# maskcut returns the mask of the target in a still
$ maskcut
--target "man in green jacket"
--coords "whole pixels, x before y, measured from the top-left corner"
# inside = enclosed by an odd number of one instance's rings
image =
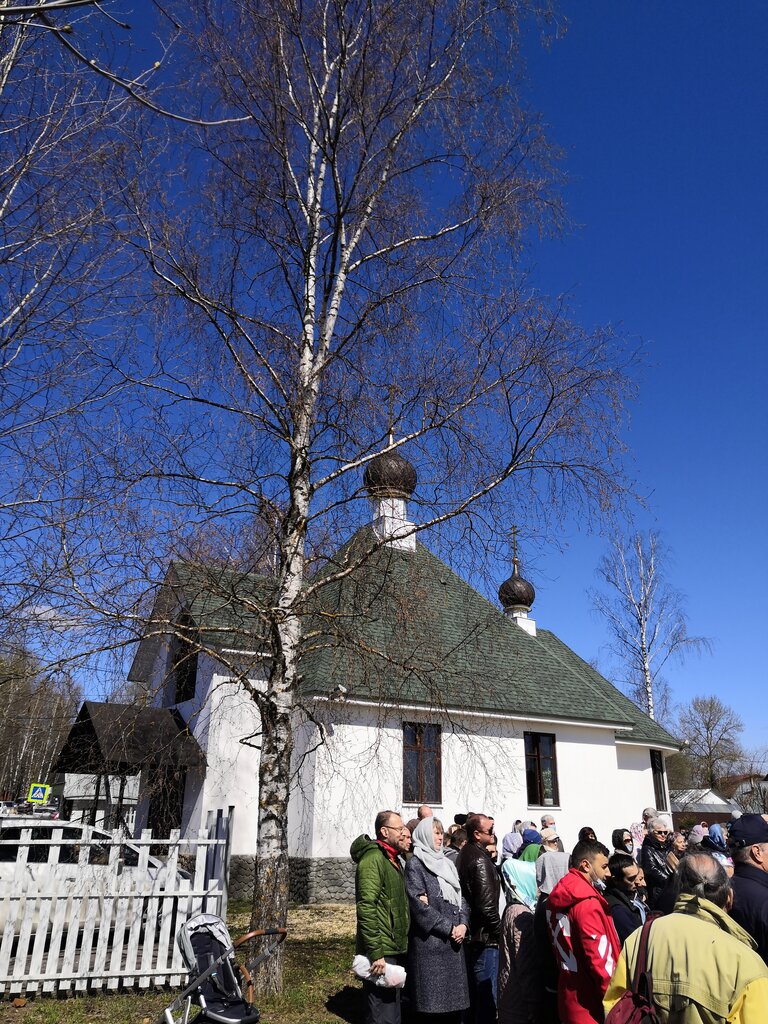
[[[375,841],[362,834],[352,844],[350,852],[356,866],[357,952],[367,957],[371,963],[371,974],[376,977],[384,975],[386,964],[398,962],[407,952],[409,924],[409,911],[400,858],[410,847],[410,835],[399,814],[388,809],[377,813],[375,824]],[[380,986],[371,981],[364,981],[366,1003],[366,1024],[400,1024],[400,989]]]
[[[675,881],[679,895],[672,914],[652,921],[648,944],[648,970],[652,980],[653,1000],[660,1023],[669,1024],[764,1024],[768,1018],[768,968],[755,951],[753,939],[728,915],[733,896],[728,877],[723,867],[708,853],[686,855],[678,865]],[[639,928],[628,937],[604,1000],[606,1014],[631,986],[641,932]]]

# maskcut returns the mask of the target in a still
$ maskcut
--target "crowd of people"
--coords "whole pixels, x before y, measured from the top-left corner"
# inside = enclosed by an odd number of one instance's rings
[[[768,1008],[768,816],[745,814],[722,826],[698,824],[686,832],[674,830],[668,817],[648,806],[637,823],[612,831],[609,849],[589,825],[580,829],[575,847],[566,853],[553,814],[545,814],[539,822],[517,820],[499,844],[494,818],[482,813],[459,814],[447,829],[424,804],[407,824],[397,812],[383,809],[375,819],[375,837],[359,836],[350,850],[356,864],[357,950],[367,963],[364,985],[367,1024],[400,1024],[402,1005],[411,1021],[436,1024],[600,1024],[631,988],[642,935],[647,932],[647,964],[658,1021],[674,1024],[767,1024]],[[393,964],[406,968],[405,990],[387,983]]]

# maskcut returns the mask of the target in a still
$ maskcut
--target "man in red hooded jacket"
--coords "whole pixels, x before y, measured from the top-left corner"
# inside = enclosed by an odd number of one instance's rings
[[[605,899],[599,889],[610,875],[608,864],[608,850],[599,842],[587,840],[577,844],[572,853],[570,869],[551,892],[547,910],[549,927],[555,952],[560,968],[558,988],[558,1009],[562,1024],[603,1024],[604,1016],[602,1001],[621,951],[621,946]]]

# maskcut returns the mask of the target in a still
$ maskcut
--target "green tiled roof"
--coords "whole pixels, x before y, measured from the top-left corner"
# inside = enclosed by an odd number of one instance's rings
[[[170,634],[179,619],[180,607],[190,616],[202,647],[221,652],[228,650],[255,652],[266,648],[268,632],[262,611],[269,606],[275,581],[263,576],[235,571],[215,564],[205,565],[179,560],[172,562],[157,596],[143,636],[137,648],[128,676],[130,680],[148,680],[166,635]]]
[[[632,729],[624,734],[619,731],[620,737],[635,742],[641,742],[661,746],[672,746],[679,748],[679,741],[642,711],[623,693],[561,641],[556,635],[548,631],[539,630],[538,634],[557,657],[569,666],[570,670],[582,674],[588,684],[604,695],[605,700],[614,704],[621,713],[630,719]]]
[[[327,695],[339,685],[346,687],[347,698],[389,704],[411,704],[436,709],[460,709],[529,718],[560,718],[615,726],[618,735],[634,741],[665,746],[676,745],[675,740],[548,630],[539,630],[534,638],[525,632],[421,544],[412,552],[377,546],[371,528],[361,529],[310,584],[305,604],[304,637],[301,661],[302,691],[308,695]],[[168,580],[185,595],[184,603],[208,645],[254,651],[265,638],[265,622],[257,610],[269,605],[275,582],[269,578],[174,562]]]
[[[275,583],[271,578],[251,573],[240,572],[217,565],[203,565],[177,560],[171,564],[166,584],[176,592],[193,621],[200,630],[202,643],[215,649],[239,649],[252,651],[264,646],[268,635],[268,628],[262,611],[271,604]]]

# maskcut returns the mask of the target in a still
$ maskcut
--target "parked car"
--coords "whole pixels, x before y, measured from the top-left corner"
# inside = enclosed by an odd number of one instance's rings
[[[110,850],[115,842],[109,832],[82,823],[48,819],[32,816],[0,816],[0,933],[5,927],[13,900],[6,898],[11,895],[55,894],[60,898],[83,896],[105,897],[115,894],[117,877],[127,872],[135,874],[130,889],[140,892],[150,890],[166,865],[154,855],[149,856],[145,875],[139,878],[140,848],[127,840],[120,843],[116,875],[109,867]],[[29,845],[27,852],[27,860],[19,873],[18,862],[24,829],[29,829],[31,840],[46,840],[61,839],[57,864],[48,864],[50,845]],[[80,864],[80,853],[83,840],[89,843],[87,864]],[[16,913],[14,929],[18,934],[23,919],[29,915]],[[190,877],[186,871],[177,870],[176,881]],[[40,908],[35,905],[33,927],[37,926]],[[71,900],[67,909],[67,923],[72,919],[72,904]],[[79,913],[87,913],[87,906],[81,904]]]
[[[49,819],[55,819],[59,817],[59,802],[57,797],[51,797],[47,803],[43,804],[37,804],[24,800],[19,800],[10,806],[14,809],[8,813],[11,813],[22,816]],[[4,811],[0,811],[0,813],[7,813]]]

